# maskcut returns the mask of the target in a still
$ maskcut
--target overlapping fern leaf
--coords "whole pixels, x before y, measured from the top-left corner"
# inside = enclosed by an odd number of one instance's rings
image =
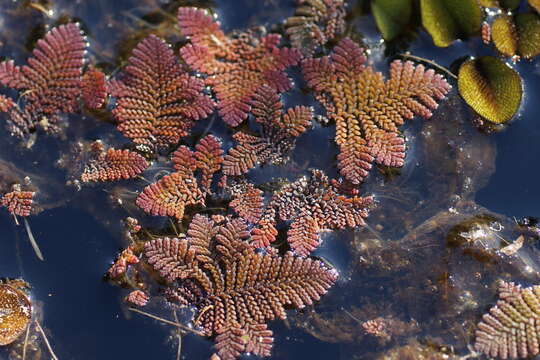
[[[2,97],[0,110],[9,112],[8,129],[12,134],[21,137],[33,131],[38,127],[52,133],[59,131],[60,115],[64,113],[73,113],[79,109],[79,98],[81,94],[81,78],[85,55],[86,41],[77,23],[69,23],[52,29],[43,38],[39,40],[28,61],[28,64],[21,67],[15,65],[13,60],[7,60],[0,63],[0,83],[19,92],[19,102],[11,102],[11,106],[7,107],[5,97]]]
[[[267,322],[276,318],[286,319],[285,307],[302,308],[319,300],[337,279],[337,272],[319,261],[307,258],[296,257],[291,252],[283,256],[258,253],[249,244],[249,233],[246,223],[239,219],[229,219],[219,225],[203,215],[196,215],[193,219],[188,231],[188,237],[174,240],[166,239],[151,240],[145,244],[145,254],[153,267],[168,279],[169,283],[173,280],[168,291],[169,299],[182,305],[195,307],[194,323],[208,336],[216,336],[216,350],[221,359],[235,359],[243,353],[250,352],[260,356],[269,356],[273,341],[272,332],[265,327]]]
[[[403,166],[405,154],[405,141],[399,130],[399,126],[416,115],[426,118],[432,117],[432,110],[436,109],[439,101],[443,99],[451,87],[442,76],[437,74],[432,70],[427,70],[421,65],[416,66],[411,62],[393,61],[390,66],[390,78],[385,81],[382,74],[374,71],[373,67],[365,65],[366,59],[363,49],[349,38],[344,38],[334,49],[331,55],[320,58],[304,60],[302,64],[303,72],[308,84],[315,92],[317,98],[326,108],[328,117],[336,122],[336,132],[335,141],[339,147],[338,164],[341,173],[346,179],[355,184],[360,184],[368,174],[373,163],[395,167]]]
[[[181,138],[187,135],[195,121],[206,117],[214,110],[214,104],[210,97],[203,92],[204,85],[203,81],[188,74],[178,61],[169,45],[161,39],[154,35],[150,35],[137,45],[128,61],[128,65],[118,79],[112,81],[110,88],[112,94],[116,99],[116,106],[113,113],[118,122],[118,128],[125,136],[142,145],[152,150],[156,147],[163,147],[178,143]]]

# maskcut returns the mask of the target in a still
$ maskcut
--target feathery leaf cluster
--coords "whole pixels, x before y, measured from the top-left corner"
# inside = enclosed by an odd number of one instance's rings
[[[315,92],[318,100],[325,106],[328,116],[336,122],[336,142],[339,147],[338,166],[342,175],[353,184],[360,184],[368,174],[374,161],[380,165],[399,167],[403,165],[405,154],[405,142],[398,128],[407,119],[413,118],[416,114],[428,119],[432,115],[431,110],[437,108],[437,100],[443,99],[451,87],[443,77],[430,70],[426,71],[422,65],[415,66],[410,62],[403,62],[396,60],[390,64],[390,78],[385,82],[382,74],[374,71],[372,67],[365,65],[366,60],[363,49],[350,39],[345,37],[334,49],[331,55],[315,59],[305,59],[302,64],[303,72],[308,84]]]
[[[345,31],[345,0],[298,0],[295,14],[287,19],[284,24],[288,35],[293,46],[301,51],[306,56],[312,56],[319,47],[326,44],[330,40],[334,39]]]
[[[283,70],[295,65],[300,61],[301,55],[298,50],[286,48],[277,48],[280,41],[280,34],[271,34],[258,39],[252,34],[244,33],[234,38],[226,36],[220,28],[219,23],[203,10],[195,8],[180,7],[178,11],[178,24],[183,34],[190,39],[191,43],[181,48],[180,52],[186,63],[196,70],[207,75],[205,82],[212,87],[217,96],[219,112],[224,122],[232,127],[237,126],[247,118],[256,90],[261,86],[265,84],[280,92],[288,91],[293,85]]]
[[[289,109],[283,115],[283,105],[280,99],[280,95],[271,87],[267,85],[263,85],[254,93],[252,113],[262,129],[259,136],[251,135],[241,131],[234,134],[234,138],[238,144],[230,149],[223,162],[223,172],[227,175],[243,175],[258,164],[264,163],[279,164],[285,162],[287,154],[295,147],[295,139],[310,127],[314,109],[304,106],[297,106]]]
[[[33,200],[35,192],[29,191],[22,191],[19,185],[14,185],[13,191],[5,194],[0,198],[0,205],[4,207],[13,215],[25,217],[30,215],[32,210]]]
[[[229,219],[220,225],[202,215],[196,215],[193,219],[188,231],[188,237],[172,239],[159,239],[148,241],[145,245],[145,255],[150,263],[170,284],[168,289],[169,299],[182,305],[194,306],[196,310],[194,323],[208,336],[216,335],[216,346],[218,354],[222,359],[234,359],[246,351],[261,356],[268,356],[273,342],[271,331],[266,329],[266,322],[277,318],[284,319],[286,316],[285,307],[302,308],[319,300],[337,279],[337,272],[319,261],[307,258],[296,257],[291,253],[281,256],[258,253],[248,243],[249,233],[246,222],[239,219]]]
[[[155,146],[160,147],[176,144],[182,137],[186,136],[196,120],[207,117],[214,110],[214,104],[210,97],[203,93],[204,84],[202,80],[189,75],[177,60],[171,48],[166,42],[154,35],[150,35],[139,43],[133,51],[126,67],[118,80],[112,80],[110,88],[111,93],[116,99],[116,106],[113,113],[118,121],[118,129],[127,137],[132,139],[135,143],[143,145],[153,150]]]
[[[51,29],[39,42],[28,60],[28,64],[21,67],[15,65],[12,59],[0,63],[0,83],[18,91],[23,104],[22,108],[16,105],[10,107],[9,112],[8,128],[12,134],[21,137],[35,130],[38,126],[49,132],[55,132],[59,130],[60,113],[73,113],[79,109],[78,100],[81,94],[81,80],[86,44],[85,39],[77,23],[71,23]]]
[[[211,192],[210,186],[214,175],[223,160],[220,140],[211,135],[207,135],[196,146],[196,151],[194,152],[184,145],[180,146],[173,154],[173,161],[176,172],[165,176],[156,182],[146,187],[136,200],[136,204],[145,211],[153,215],[172,216],[182,220],[186,206],[199,204],[204,206],[206,194]],[[200,171],[200,180],[196,176],[196,171]]]
[[[540,354],[540,286],[535,286],[524,288],[518,285],[501,281],[499,288],[499,300],[495,306],[490,309],[488,314],[484,315],[477,327],[475,348],[491,357],[498,357],[502,359],[513,358],[511,359],[532,357]]]
[[[114,181],[122,179],[130,179],[142,173],[148,166],[148,164],[144,157],[135,152],[126,149],[122,150],[111,148],[105,150],[101,141],[96,141],[90,145],[90,159],[84,165],[84,170],[80,176],[81,182],[101,182]]]
[[[286,221],[292,221],[288,234],[288,242],[295,253],[304,256],[308,255],[320,244],[319,231],[326,229],[339,229],[359,227],[365,225],[364,219],[368,216],[370,206],[373,202],[372,197],[348,197],[340,194],[321,170],[313,170],[310,178],[303,177],[296,181],[287,185],[279,191],[275,193],[271,200],[271,204],[277,211],[279,218]]]

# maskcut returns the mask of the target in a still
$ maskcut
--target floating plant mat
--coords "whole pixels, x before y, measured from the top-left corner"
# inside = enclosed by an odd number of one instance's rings
[[[13,331],[14,342],[0,348],[0,360],[153,358],[164,359],[237,359],[249,354],[277,359],[308,358],[387,359],[419,358],[456,359],[478,356],[533,355],[539,351],[524,334],[514,331],[515,345],[500,340],[531,318],[528,313],[499,328],[500,313],[491,309],[502,298],[508,313],[540,283],[538,256],[538,166],[540,127],[537,121],[538,62],[525,34],[536,34],[535,1],[359,1],[349,0],[194,1],[128,0],[120,2],[51,0],[0,3],[0,265],[0,277],[23,278],[31,283],[32,316]],[[508,43],[516,46],[503,57],[492,10],[510,11],[518,29]],[[500,202],[503,193],[527,194],[519,200]],[[460,86],[462,72],[475,71],[468,87]],[[490,71],[479,65],[485,55],[497,63]],[[518,174],[514,166],[531,164]]]

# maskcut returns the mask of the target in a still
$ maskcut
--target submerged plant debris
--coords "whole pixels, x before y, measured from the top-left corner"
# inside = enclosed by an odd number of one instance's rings
[[[512,183],[535,177],[536,126],[528,117],[538,69],[539,6],[535,0],[406,0],[187,1],[140,0],[79,2],[52,0],[0,3],[0,124],[0,202],[1,208],[0,272],[31,279],[41,297],[47,293],[47,312],[15,282],[0,283],[0,359],[204,358],[231,360],[249,356],[277,358],[412,359],[530,358],[540,353],[537,324],[540,271],[538,211],[522,219],[485,208],[476,196],[498,173],[497,149],[529,163],[532,173],[513,174],[506,189],[498,189],[496,198],[513,189]],[[43,258],[26,217],[38,225],[47,259]],[[529,129],[528,137],[510,144],[502,140],[509,132]],[[28,244],[16,239],[27,235],[40,262],[27,255]],[[522,142],[530,144],[527,156],[516,152]],[[57,357],[47,336],[59,344]],[[516,126],[508,126],[517,115],[521,118]],[[407,121],[419,116],[427,121]],[[164,325],[156,328],[148,319]],[[493,301],[498,286],[499,302]]]

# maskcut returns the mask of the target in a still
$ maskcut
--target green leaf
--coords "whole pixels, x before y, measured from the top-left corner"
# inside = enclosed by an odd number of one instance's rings
[[[519,40],[519,53],[523,58],[529,59],[537,56],[540,52],[540,17],[533,13],[523,13],[516,15],[515,19]]]
[[[511,16],[504,14],[499,16],[493,21],[492,28],[492,40],[498,51],[507,56],[511,57],[517,54],[519,45],[518,39],[518,35],[516,27]]]
[[[458,76],[458,84],[459,92],[469,106],[475,110],[479,115],[492,122],[497,123],[504,123],[512,118],[518,110],[521,102],[523,89],[521,79],[517,72],[512,69],[500,60],[491,56],[485,56],[474,60],[470,60],[461,65]]]
[[[373,14],[377,25],[383,37],[387,41],[392,40],[402,33],[405,28],[409,23],[411,19],[412,9],[412,0],[373,0],[371,4]]]
[[[498,8],[499,6],[499,4],[497,0],[479,0],[479,4],[484,7],[494,8]]]
[[[421,0],[421,10],[422,22],[424,27],[432,37],[435,45],[442,47],[449,46],[455,39],[467,37],[476,33],[480,30],[482,19],[482,11],[477,0]]]
[[[497,49],[503,54],[511,57],[516,55],[528,59],[534,57],[540,53],[540,17],[532,13],[521,13],[512,18],[511,16],[504,14],[496,18],[492,26],[492,39]]]

